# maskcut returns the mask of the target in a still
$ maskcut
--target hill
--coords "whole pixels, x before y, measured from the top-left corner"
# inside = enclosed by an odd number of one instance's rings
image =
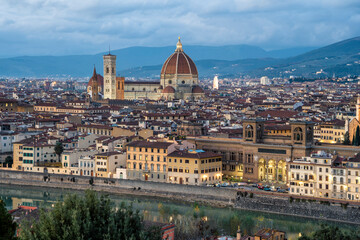
[[[360,37],[355,37],[317,49],[309,48],[297,48],[267,51],[259,47],[247,45],[209,46],[184,46],[184,50],[196,63],[201,78],[212,77],[217,73],[222,77],[233,77],[246,76],[259,77],[263,76],[276,77],[282,76],[286,77],[293,76],[299,76],[306,77],[360,75]],[[92,55],[56,56],[29,56],[0,59],[0,76],[27,77],[90,77],[94,63],[99,73],[102,73],[102,53]],[[161,66],[166,59],[174,50],[174,46],[166,47],[132,47],[112,51],[111,53],[117,55],[117,73],[122,76],[146,79],[159,78]]]
[[[82,77],[91,76],[94,63],[101,74],[102,70],[102,55],[107,53],[100,53],[93,55],[53,56],[27,56],[8,58],[0,58],[0,76],[23,77]],[[275,58],[285,56],[287,57],[292,56],[299,52],[303,53],[310,48],[284,49],[282,50],[268,51],[258,47],[247,45],[229,45],[227,46],[184,46],[185,51],[194,60],[216,59],[219,63],[222,61],[224,66],[229,61],[241,60],[251,58]],[[174,50],[176,46],[170,46],[166,47],[133,47],[110,51],[112,54],[117,55],[117,73],[123,76],[138,76],[147,77],[147,70],[142,73],[138,71],[151,69],[155,67],[144,67],[142,66],[161,65]],[[126,75],[133,71],[129,69],[136,69],[136,75]],[[205,64],[204,68],[200,67],[200,69],[205,69],[210,64]]]
[[[360,37],[357,37],[339,42],[295,56],[281,59],[275,57],[274,51],[271,58],[260,58],[242,59],[233,61],[219,60],[199,60],[195,62],[202,77],[213,77],[216,73],[223,77],[238,77],[246,75],[254,77],[259,77],[264,76],[275,77],[284,76],[282,77],[297,76],[308,77],[312,78],[316,77],[358,75],[360,75]],[[128,69],[123,72],[125,76],[132,76],[140,78],[147,77],[159,77],[161,66],[147,66],[145,67]]]

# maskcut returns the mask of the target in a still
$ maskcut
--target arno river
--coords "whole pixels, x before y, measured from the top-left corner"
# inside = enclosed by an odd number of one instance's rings
[[[180,202],[161,199],[139,197],[115,195],[109,194],[110,199],[118,206],[122,201],[129,204],[132,203],[133,207],[144,213],[144,219],[159,222],[167,222],[172,221],[183,229],[192,228],[196,217],[205,219],[211,227],[216,227],[219,233],[226,234],[234,234],[239,226],[244,230],[251,233],[261,228],[270,227],[278,229],[287,232],[288,240],[297,239],[300,232],[304,232],[308,233],[313,231],[323,223],[337,225],[339,228],[351,231],[357,227],[351,225],[294,217],[284,216],[273,214],[247,211],[228,208],[218,208]],[[70,193],[83,194],[83,193],[70,190],[52,189],[51,188],[43,189],[31,187],[19,187],[4,185],[0,185],[0,198],[5,202],[8,209],[12,209],[20,205],[44,207],[50,207],[57,201],[63,199],[65,195]]]

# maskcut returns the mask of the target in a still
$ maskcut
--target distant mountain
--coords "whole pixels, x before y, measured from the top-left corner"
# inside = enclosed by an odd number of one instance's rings
[[[267,76],[271,77],[286,76],[302,76],[306,77],[360,75],[360,36],[316,49],[312,48],[293,48],[267,51],[259,47],[247,45],[209,46],[184,46],[184,50],[195,62],[199,71],[199,78],[212,77],[216,74],[225,77],[236,77],[248,75],[254,77]],[[102,55],[107,53],[100,53],[93,55],[55,56],[29,56],[9,58],[0,58],[0,76],[27,77],[91,77],[92,69],[95,63],[98,72],[102,74]],[[117,56],[117,75],[144,79],[148,78],[152,79],[159,78],[161,67],[165,60],[175,49],[175,45],[166,47],[133,47],[110,51]]]
[[[260,69],[251,73],[254,74],[266,73],[271,76],[282,75],[290,75],[310,77],[316,76],[316,73],[322,69],[324,73],[320,75],[330,76],[337,75],[335,76],[360,75],[360,37],[356,37],[342,41],[296,56],[284,59],[277,63],[272,65],[272,69],[265,71]]]
[[[68,76],[77,77],[82,77],[91,76],[94,63],[99,73],[102,73],[102,55],[107,53],[100,53],[93,55],[54,56],[27,56],[8,58],[0,58],[0,76],[27,77],[62,77]],[[310,48],[302,48],[267,51],[259,47],[247,45],[207,46],[188,46],[184,45],[184,49],[191,58],[196,61],[211,59],[219,60],[219,64],[223,60],[225,65],[226,61],[233,61],[251,58],[255,59],[260,58],[275,58],[295,56],[296,54],[306,52]],[[139,69],[150,69],[143,66],[161,65],[171,53],[175,50],[175,46],[168,46],[166,47],[132,47],[111,51],[112,54],[117,55],[117,73],[123,76],[136,76],[134,75],[127,75],[132,69],[136,69],[137,74]],[[141,77],[147,77],[144,71]]]
[[[237,77],[247,75],[254,77],[259,77],[264,76],[275,77],[282,76],[287,77],[292,76],[315,77],[333,76],[360,75],[360,37],[350,39],[339,42],[292,57],[282,58],[274,58],[282,56],[283,50],[268,52],[273,58],[266,58],[244,59],[232,61],[220,60],[201,60],[195,61],[201,77],[213,77],[215,73],[225,77]],[[158,66],[150,66],[128,69],[123,72],[125,76],[133,76],[138,78],[151,77],[158,77],[162,65]],[[292,54],[299,50],[291,49]]]

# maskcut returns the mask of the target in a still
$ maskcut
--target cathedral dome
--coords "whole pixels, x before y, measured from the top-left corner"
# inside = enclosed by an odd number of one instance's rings
[[[201,87],[197,86],[195,86],[192,88],[192,92],[193,94],[200,93],[202,93],[200,94],[204,93],[204,91]]]
[[[182,45],[179,38],[175,52],[169,57],[168,58],[163,65],[161,72],[162,76],[164,74],[187,74],[198,75],[197,69],[195,64],[191,58],[186,54],[184,52],[182,48]]]
[[[173,87],[169,86],[168,86],[161,92],[164,93],[175,93],[175,89]]]

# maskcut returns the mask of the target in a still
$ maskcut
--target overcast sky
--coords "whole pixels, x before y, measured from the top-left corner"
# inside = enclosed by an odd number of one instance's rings
[[[301,46],[323,46],[344,39],[360,36],[360,0],[150,0],[146,1],[134,0],[1,0],[0,13],[0,57],[26,55],[63,55],[105,52],[110,43],[112,50],[132,46],[167,46],[176,44],[177,37],[181,36],[184,45],[212,45],[245,44],[255,45],[268,49],[277,49]]]

